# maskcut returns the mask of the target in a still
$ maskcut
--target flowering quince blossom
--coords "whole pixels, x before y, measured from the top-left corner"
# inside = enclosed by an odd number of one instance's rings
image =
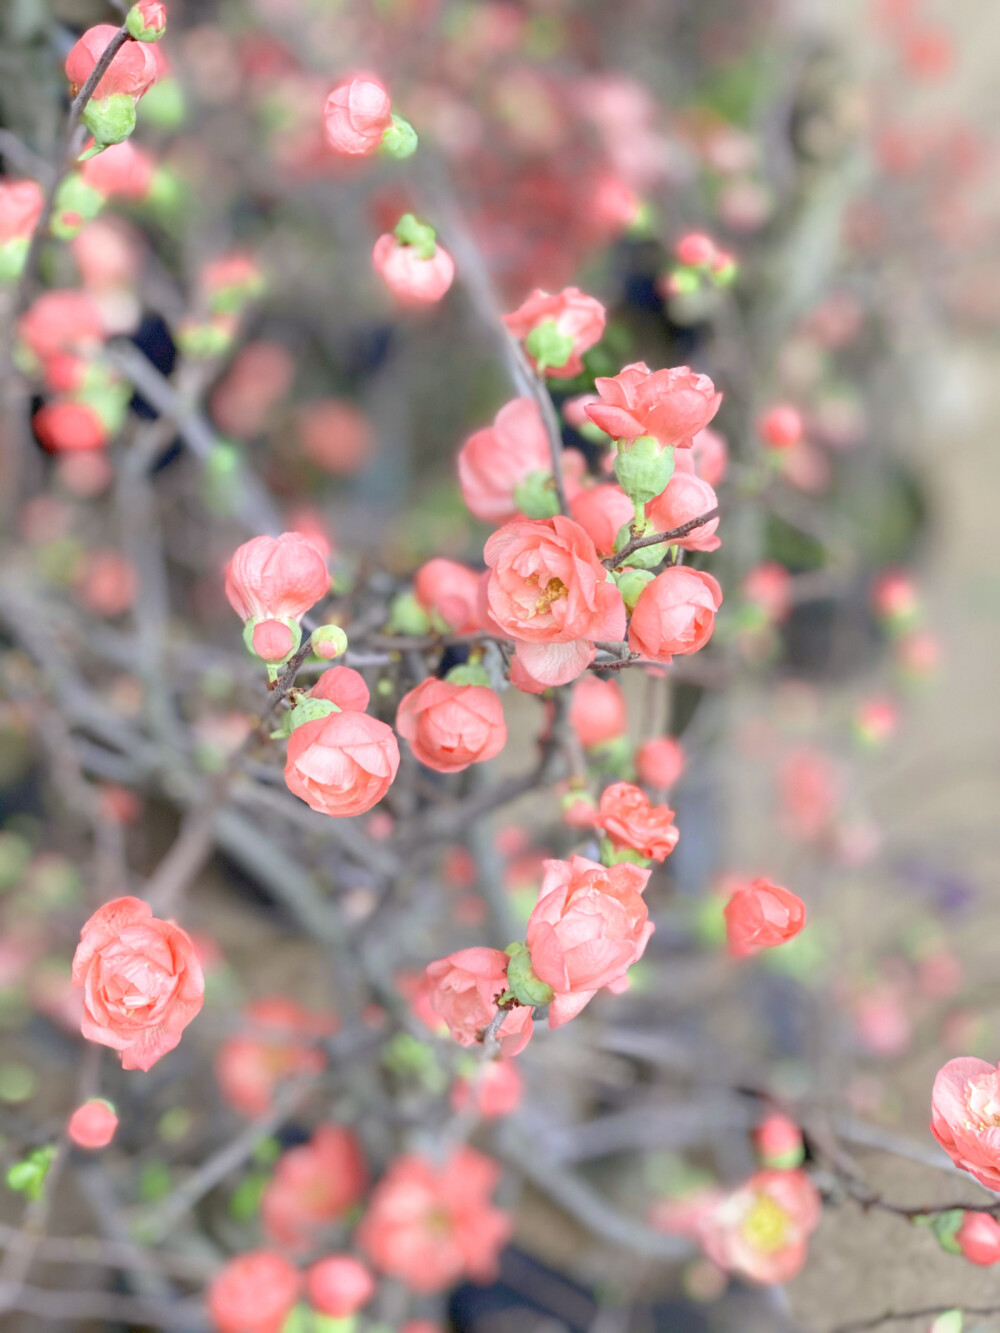
[[[794,406],[787,404],[775,404],[761,414],[757,422],[757,430],[765,445],[772,449],[779,450],[791,449],[802,441],[803,433],[803,424],[801,414]]]
[[[1000,1225],[993,1216],[987,1213],[972,1211],[966,1211],[955,1235],[955,1240],[965,1258],[975,1264],[982,1266],[990,1266],[1000,1261]]]
[[[287,1259],[267,1249],[243,1254],[229,1261],[216,1276],[209,1287],[207,1301],[209,1313],[217,1333],[281,1333],[282,1326],[298,1299],[301,1283],[299,1272]]]
[[[588,405],[585,409],[588,418],[614,439],[633,440],[641,436],[652,436],[663,446],[690,448],[698,432],[705,428],[717,413],[721,398],[709,376],[696,373],[686,366],[651,372],[644,362],[627,365],[616,377],[598,377],[595,386],[602,402]]]
[[[490,1202],[500,1174],[497,1164],[471,1148],[461,1147],[441,1166],[423,1157],[411,1154],[396,1159],[376,1186],[358,1232],[359,1245],[378,1271],[397,1278],[418,1294],[445,1290],[463,1277],[485,1282],[496,1274],[499,1252],[512,1230],[508,1216]]]
[[[614,847],[630,849],[643,857],[662,862],[675,848],[679,839],[679,831],[673,823],[674,812],[666,806],[652,806],[646,794],[633,784],[620,782],[607,787],[601,795],[598,811],[593,821],[596,828],[603,830]]]
[[[667,736],[650,738],[637,748],[635,756],[636,771],[641,783],[656,790],[667,790],[680,778],[684,768],[685,758],[683,747],[676,739]]]
[[[413,579],[414,596],[428,615],[453,633],[470,633],[481,628],[479,614],[479,588],[481,575],[467,566],[455,561],[443,558],[434,558],[419,568]]]
[[[119,144],[110,145],[100,154],[84,163],[81,169],[81,176],[87,185],[106,197],[116,196],[124,199],[141,200],[147,197],[154,181],[156,165],[151,155],[135,145],[130,139]]]
[[[393,232],[382,234],[375,243],[372,257],[373,267],[395,296],[403,303],[418,305],[437,302],[451,287],[455,271],[454,261],[448,252],[436,240],[434,229],[417,221],[412,214],[405,214]]]
[[[548,685],[565,684],[579,676],[596,655],[593,640],[622,640],[625,632],[625,609],[620,592],[597,556],[593,542],[579,525],[559,514],[552,519],[511,522],[489,537],[483,552],[491,572],[487,588],[488,611],[502,631],[517,641],[517,654],[531,678]]]
[[[477,947],[461,950],[429,964],[425,973],[430,986],[428,994],[430,1006],[447,1024],[452,1037],[463,1046],[478,1045],[482,1033],[498,1012],[497,1000],[507,989],[508,954],[496,949]],[[523,1050],[533,1034],[532,1008],[518,1005],[512,1008],[496,1034],[503,1056],[511,1057]]]
[[[568,714],[568,719],[580,743],[586,750],[617,739],[626,733],[628,724],[624,694],[616,679],[602,680],[594,675],[581,677],[573,686]]]
[[[325,563],[312,542],[298,533],[290,532],[275,538],[267,536],[256,537],[239,547],[228,564],[225,574],[225,593],[230,604],[247,626],[249,647],[267,662],[280,662],[296,650],[301,639],[299,618],[329,591],[330,579]]]
[[[396,730],[410,745],[417,759],[426,766],[440,772],[459,772],[474,763],[485,762],[500,753],[507,741],[507,728],[500,699],[496,692],[487,685],[457,683],[429,678],[405,695],[400,703],[396,719]]]
[[[95,90],[94,97],[99,101],[113,94],[127,94],[135,98],[141,97],[155,82],[157,75],[157,61],[149,47],[143,43],[127,41],[119,49]],[[84,85],[118,31],[114,25],[102,24],[91,27],[78,39],[65,60],[65,73],[75,93]]]
[[[306,1275],[306,1293],[312,1306],[321,1313],[337,1319],[347,1318],[367,1304],[376,1291],[375,1282],[370,1272],[358,1259],[346,1254],[326,1256],[310,1267]]]
[[[334,704],[342,711],[364,712],[370,700],[370,694],[364,679],[359,672],[349,667],[339,666],[324,670],[308,693],[308,698],[325,700]]]
[[[247,1009],[249,1032],[228,1038],[219,1049],[215,1066],[216,1077],[223,1097],[239,1113],[251,1117],[265,1114],[272,1106],[275,1089],[282,1080],[297,1074],[318,1073],[326,1064],[324,1053],[314,1044],[316,1039],[329,1033],[335,1025],[328,1018],[310,1013],[291,998],[277,996],[255,1002]]]
[[[38,222],[44,202],[44,195],[40,185],[33,180],[12,180],[0,178],[0,246],[12,240],[29,238]]]
[[[157,42],[166,30],[167,18],[167,10],[161,0],[135,0],[127,15],[126,22],[130,33],[137,42]]]
[[[641,592],[629,622],[628,641],[631,649],[647,660],[669,663],[675,655],[690,654],[701,649],[713,634],[716,613],[722,603],[722,592],[717,580],[710,574],[680,566],[672,566],[660,573]]]
[[[111,1103],[99,1098],[91,1098],[76,1109],[71,1116],[67,1126],[68,1137],[76,1146],[89,1150],[96,1150],[107,1146],[112,1140],[118,1125],[118,1118]]]
[[[735,957],[749,956],[763,949],[783,944],[798,934],[805,924],[805,905],[797,895],[761,877],[738,889],[726,905],[724,912],[729,950]]]
[[[521,512],[516,496],[518,487],[536,474],[551,479],[551,456],[548,437],[538,404],[533,398],[521,397],[512,400],[499,410],[492,426],[477,431],[464,443],[457,456],[457,470],[463,499],[472,514],[488,523],[505,523]]]
[[[646,505],[646,516],[652,532],[673,531],[718,507],[718,499],[712,487],[694,474],[676,470],[665,490]],[[689,551],[711,552],[719,548],[721,541],[716,534],[720,519],[715,518],[671,543]]]
[[[98,414],[89,404],[70,401],[58,401],[43,405],[33,417],[32,424],[39,441],[45,449],[52,453],[76,453],[82,451],[92,451],[102,447],[108,442],[108,430]]]
[[[504,323],[515,338],[523,343],[537,370],[551,377],[574,378],[583,372],[582,354],[598,343],[604,332],[606,313],[603,304],[574,287],[568,287],[556,295],[536,288],[517,310],[504,316]]]
[[[497,1119],[513,1113],[521,1103],[524,1089],[524,1079],[515,1060],[501,1058],[484,1064],[471,1077],[459,1077],[452,1086],[450,1102],[452,1108],[457,1114],[472,1106],[478,1115],[485,1119]]]
[[[298,1251],[309,1247],[315,1235],[333,1222],[341,1218],[363,1198],[368,1185],[368,1171],[359,1140],[351,1129],[332,1123],[319,1126],[307,1144],[291,1148],[282,1154],[264,1191],[261,1202],[261,1216],[266,1234],[272,1242]]]
[[[784,1283],[794,1277],[805,1264],[809,1237],[819,1224],[821,1209],[820,1198],[807,1175],[800,1170],[785,1171],[763,1170],[703,1212],[698,1222],[697,1232],[706,1254],[723,1269],[760,1283]]]
[[[85,1038],[119,1051],[123,1068],[147,1070],[180,1042],[182,1032],[203,1007],[204,977],[189,935],[174,923],[156,918],[147,903],[133,897],[124,897],[105,904],[84,925],[72,965],[72,982],[84,991],[81,1031]]]
[[[987,1189],[1000,1191],[1000,1072],[996,1066],[975,1057],[961,1057],[947,1062],[938,1073],[933,1084],[931,1131],[956,1165],[968,1172]]]
[[[285,775],[287,787],[315,811],[337,817],[346,817],[365,813],[381,800],[395,778],[399,763],[398,745],[391,727],[363,712],[343,710],[305,723],[295,728],[289,739]]]
[[[728,468],[728,447],[724,438],[717,432],[709,427],[696,433],[691,449],[680,449],[675,455],[675,469],[677,473],[693,473],[715,489],[724,479]]]
[[[609,484],[587,487],[570,500],[570,516],[588,533],[600,557],[611,556],[615,551],[619,531],[635,519],[635,504],[618,485]]]
[[[54,290],[43,293],[34,301],[19,321],[18,332],[21,339],[43,366],[63,352],[91,353],[99,349],[104,340],[105,330],[100,308],[90,294],[76,290]]]
[[[384,87],[372,76],[357,75],[335,87],[327,98],[323,115],[327,142],[337,152],[350,155],[370,155],[380,147],[384,134],[392,125],[390,98]]]
[[[526,942],[535,976],[555,992],[549,1008],[549,1025],[554,1029],[575,1017],[602,987],[619,988],[629,967],[642,956],[653,930],[642,895],[650,872],[628,862],[608,867],[574,855],[570,861],[546,860],[540,896],[527,925]]]

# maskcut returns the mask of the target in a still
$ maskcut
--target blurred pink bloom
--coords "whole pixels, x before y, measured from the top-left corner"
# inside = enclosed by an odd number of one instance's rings
[[[270,1251],[259,1250],[240,1255],[228,1261],[213,1279],[207,1294],[208,1310],[217,1333],[280,1333],[286,1318],[298,1300],[301,1283],[299,1273],[288,1260]]]
[[[724,910],[729,951],[737,957],[750,956],[765,948],[774,947],[784,943],[799,933],[805,923],[805,907],[801,899],[794,893],[761,877],[738,889],[730,899]]]
[[[519,511],[514,495],[515,487],[534,473],[551,473],[551,458],[548,437],[537,402],[532,398],[515,398],[499,410],[492,426],[477,431],[467,439],[458,453],[457,462],[459,481],[465,503],[475,516],[491,523],[502,523],[514,518]]]
[[[569,722],[585,750],[616,739],[627,732],[627,717],[625,699],[620,685],[613,679],[604,681],[593,675],[581,677],[573,686],[568,715]]]
[[[370,76],[358,75],[334,88],[327,98],[323,113],[327,143],[336,151],[351,155],[369,155],[380,147],[384,133],[392,124],[390,98],[382,85]]]

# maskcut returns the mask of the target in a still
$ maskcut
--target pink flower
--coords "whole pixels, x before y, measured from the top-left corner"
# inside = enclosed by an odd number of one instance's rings
[[[94,94],[96,101],[115,94],[127,94],[135,98],[141,97],[156,80],[158,65],[152,50],[147,44],[130,40],[125,42],[115,55],[108,69],[99,82]],[[81,89],[118,31],[114,25],[102,24],[91,27],[78,39],[66,59],[65,72],[74,94]]]
[[[643,589],[631,617],[628,639],[631,650],[652,661],[670,662],[674,655],[693,653],[702,648],[713,633],[716,613],[722,602],[721,589],[716,579],[704,572],[676,565],[665,570]]]
[[[350,474],[359,470],[369,459],[373,451],[373,433],[367,418],[361,410],[349,401],[335,398],[324,398],[302,406],[296,414],[297,433],[303,451],[317,466],[334,475]]]
[[[446,1022],[453,1038],[465,1047],[479,1043],[483,1031],[497,1013],[497,998],[507,990],[506,974],[509,958],[502,950],[470,947],[428,964],[426,975],[433,987],[430,993],[430,1006]],[[517,1055],[531,1039],[533,1026],[531,1008],[515,1006],[504,1021],[498,1035],[501,1051],[507,1057]]]
[[[612,484],[602,484],[583,489],[570,503],[570,515],[589,535],[599,556],[605,557],[614,554],[619,529],[635,520],[635,507],[632,501],[619,486]]]
[[[710,428],[706,428],[695,435],[693,444],[690,450],[680,450],[675,456],[676,472],[693,472],[705,482],[714,488],[722,482],[728,469],[728,447],[724,438],[717,432]]]
[[[775,404],[764,411],[757,420],[757,430],[764,443],[770,448],[778,450],[790,449],[801,441],[803,434],[803,425],[801,414],[794,406],[787,404]]]
[[[776,1169],[790,1169],[800,1165],[804,1156],[804,1143],[802,1133],[798,1125],[786,1116],[776,1111],[768,1114],[754,1132],[754,1141],[757,1152],[764,1166]]]
[[[34,181],[0,179],[0,245],[12,240],[27,239],[35,229],[44,204],[44,197],[41,187]]]
[[[676,470],[665,490],[646,505],[646,517],[653,525],[651,532],[672,531],[716,508],[718,504],[717,496],[710,485],[695,475]],[[715,518],[672,543],[686,550],[708,552],[716,550],[722,544],[716,534],[720,519]]]
[[[261,536],[244,543],[234,554],[225,571],[225,592],[230,604],[245,622],[253,618],[297,620],[329,591],[330,580],[326,565],[312,543],[294,531],[277,537]]]
[[[574,1018],[601,988],[622,982],[629,967],[642,956],[653,930],[642,895],[650,872],[627,862],[609,868],[575,855],[569,861],[547,860],[539,899],[527,924],[526,942],[531,956],[531,967],[536,976],[556,992],[549,1008],[549,1025],[554,1028]]]
[[[796,894],[763,878],[759,878],[737,890],[730,899],[724,910],[725,921],[730,952],[735,956],[750,956],[765,948],[781,945],[797,935],[806,923],[805,905]]]
[[[68,1137],[76,1146],[89,1150],[97,1150],[105,1147],[112,1141],[119,1122],[114,1109],[109,1102],[99,1098],[91,1098],[76,1109],[70,1118],[67,1128]]]
[[[624,637],[625,611],[621,595],[598,558],[592,541],[578,524],[560,515],[551,519],[510,522],[487,540],[483,555],[491,571],[487,591],[488,610],[502,631],[518,641],[518,655],[531,678],[549,685],[564,684],[580,675],[595,655],[593,640],[620,640]]]
[[[615,377],[596,379],[595,386],[603,402],[586,407],[588,417],[615,439],[632,439],[647,435],[653,436],[664,446],[691,447],[694,438],[715,416],[722,398],[709,377],[692,371],[686,366],[652,372],[643,362],[628,365]]]
[[[989,1213],[966,1211],[955,1237],[964,1257],[972,1263],[982,1266],[989,1266],[1000,1261],[1000,1224]]]
[[[503,748],[508,737],[500,697],[489,686],[460,684],[429,677],[404,696],[400,703],[396,719],[396,731],[409,742],[417,759],[426,766],[440,772],[459,772],[471,765],[493,759]]]
[[[380,147],[384,133],[392,124],[390,99],[384,87],[374,79],[359,75],[335,87],[328,96],[324,109],[324,120],[327,143],[337,152],[352,155],[370,155]]]
[[[933,1085],[931,1131],[956,1165],[968,1172],[987,1189],[1000,1191],[1000,1073],[996,1067],[983,1060],[971,1057],[962,1057],[947,1062],[937,1074]]]
[[[86,184],[107,197],[116,196],[127,199],[142,200],[147,196],[152,185],[156,168],[156,164],[151,156],[128,139],[121,143],[108,146],[100,154],[84,163],[81,169],[82,178]]]
[[[41,362],[45,362],[63,352],[70,351],[94,351],[103,343],[105,332],[100,309],[92,297],[85,292],[74,290],[55,290],[42,293],[32,304],[19,321],[18,330],[21,339]]]
[[[465,1276],[485,1282],[496,1274],[498,1254],[511,1232],[509,1217],[492,1205],[491,1198],[499,1178],[499,1166],[469,1147],[461,1147],[441,1166],[413,1153],[396,1159],[373,1192],[367,1212],[357,1233],[360,1246],[377,1269],[402,1281],[408,1288],[420,1293],[443,1291]]]
[[[374,269],[382,278],[393,294],[404,304],[424,304],[439,301],[450,288],[454,277],[455,267],[453,259],[440,243],[436,243],[433,254],[426,258],[421,255],[419,247],[401,243],[391,231],[379,237],[375,244],[372,257]]]
[[[85,1038],[121,1052],[122,1068],[147,1070],[180,1042],[182,1032],[203,1007],[204,978],[189,936],[172,922],[157,919],[148,904],[134,897],[124,897],[105,904],[84,925],[72,965],[72,982],[83,989],[84,1011],[80,1029]]]
[[[453,1085],[450,1098],[451,1108],[458,1114],[470,1107],[483,1119],[497,1119],[513,1113],[519,1106],[523,1097],[524,1081],[517,1063],[510,1059],[496,1059],[485,1064],[470,1078],[459,1077]]]
[[[398,746],[391,727],[363,712],[343,711],[298,726],[289,738],[285,775],[286,785],[315,811],[338,817],[352,816],[366,812],[382,799],[395,777],[399,762]]]
[[[768,560],[756,566],[745,575],[741,590],[744,597],[758,608],[769,622],[778,623],[787,617],[792,607],[792,576],[784,565]]]
[[[333,1026],[328,1018],[310,1013],[290,998],[275,997],[254,1002],[246,1012],[251,1031],[230,1037],[221,1044],[215,1063],[215,1075],[224,1099],[239,1113],[249,1117],[263,1115],[271,1108],[276,1087],[283,1080],[297,1074],[317,1073],[325,1067],[325,1056],[314,1041],[332,1030]]]
[[[457,466],[460,486],[466,506],[477,517],[491,523],[504,523],[520,513],[514,497],[515,488],[534,473],[551,473],[551,456],[548,437],[537,402],[532,398],[515,398],[499,410],[492,426],[481,429],[468,438],[458,453]]]
[[[68,401],[55,401],[42,406],[32,419],[33,429],[43,447],[51,453],[74,453],[80,451],[90,451],[103,447],[109,438],[107,428],[95,410],[87,403]]]
[[[536,288],[516,311],[504,316],[504,323],[518,341],[524,342],[534,365],[540,365],[550,377],[571,378],[578,376],[583,370],[582,354],[599,342],[604,332],[606,313],[603,304],[574,287],[568,287],[556,295]],[[552,345],[558,348],[554,361],[543,354],[542,344],[535,345],[539,332],[558,335]]]
[[[424,610],[454,633],[469,633],[479,628],[479,594],[480,574],[465,565],[443,558],[435,558],[424,564],[414,576],[414,594]]]
[[[207,1301],[209,1313],[217,1333],[280,1333],[285,1320],[297,1301],[300,1288],[300,1277],[294,1266],[284,1258],[269,1251],[261,1250],[243,1254],[229,1261],[214,1278],[208,1291]]]
[[[675,738],[665,736],[648,739],[637,749],[635,759],[637,775],[643,784],[656,790],[665,790],[673,785],[680,777],[683,771],[685,759],[683,747]]]
[[[262,1196],[261,1216],[265,1232],[272,1242],[299,1251],[310,1247],[316,1235],[341,1218],[360,1202],[368,1186],[368,1172],[359,1140],[352,1130],[336,1123],[319,1125],[309,1143],[289,1149],[282,1154]]]
[[[586,749],[617,739],[627,732],[627,717],[625,699],[620,686],[615,679],[603,680],[589,674],[581,678],[573,686],[568,716],[569,721],[581,745]]]
[[[370,1272],[359,1260],[346,1253],[327,1256],[311,1266],[306,1276],[306,1293],[312,1306],[322,1314],[342,1319],[352,1315],[369,1302],[376,1290],[375,1282]]]
[[[90,552],[83,563],[79,576],[78,591],[83,603],[96,614],[108,618],[113,618],[121,615],[133,605],[138,589],[138,577],[134,566],[123,556],[112,550],[96,550]]]
[[[368,687],[360,673],[351,668],[339,666],[324,670],[308,693],[310,698],[329,700],[344,712],[364,712],[368,705],[370,697]]]
[[[673,823],[674,812],[666,806],[652,806],[647,796],[637,787],[627,782],[618,782],[606,788],[601,796],[595,826],[605,832],[614,846],[628,848],[647,858],[662,861],[674,850],[679,838],[679,832]]]
[[[757,1173],[742,1186],[728,1194],[702,1215],[698,1225],[699,1237],[708,1257],[724,1269],[759,1283],[784,1283],[794,1277],[805,1263],[809,1237],[819,1224],[822,1202],[805,1172],[764,1170]]]

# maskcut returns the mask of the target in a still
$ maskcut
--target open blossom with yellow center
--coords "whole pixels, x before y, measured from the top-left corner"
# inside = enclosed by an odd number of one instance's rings
[[[971,1057],[961,1057],[947,1062],[936,1077],[932,1094],[932,1132],[953,1161],[989,1189],[1000,1190],[1000,1070],[989,1062]]]
[[[740,1187],[725,1196],[706,1212],[699,1224],[699,1237],[707,1255],[722,1268],[757,1282],[776,1283],[788,1281],[803,1267],[807,1254],[809,1237],[818,1224],[821,1211],[819,1196],[806,1173],[800,1170],[767,1170],[758,1172]]]

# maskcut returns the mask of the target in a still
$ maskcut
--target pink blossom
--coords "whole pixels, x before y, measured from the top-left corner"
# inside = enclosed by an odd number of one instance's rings
[[[315,811],[337,817],[354,816],[368,811],[382,799],[395,777],[399,762],[398,746],[391,727],[363,712],[342,711],[298,726],[289,739],[285,776],[288,789],[307,803]]]
[[[278,537],[260,536],[245,543],[237,549],[226,568],[225,591],[230,604],[245,622],[253,618],[297,620],[329,591],[330,581],[326,565],[311,542],[297,533],[285,533]]]
[[[439,301],[450,288],[455,274],[455,265],[451,256],[439,242],[435,246],[434,253],[429,257],[423,257],[418,247],[401,243],[392,232],[384,234],[376,241],[372,256],[373,266],[393,294],[403,303],[420,305]]]
[[[785,1283],[800,1271],[807,1256],[808,1238],[818,1225],[821,1213],[820,1199],[808,1176],[800,1170],[786,1171],[762,1170],[742,1186],[726,1195],[699,1218],[698,1234],[707,1256],[724,1269],[759,1283]]]
[[[955,1237],[964,1257],[972,1263],[982,1266],[990,1266],[1000,1261],[1000,1224],[992,1215],[982,1212],[966,1211]]]
[[[358,75],[334,88],[327,98],[323,113],[327,143],[337,152],[352,155],[370,155],[380,147],[383,136],[392,124],[390,99],[384,87],[376,80],[368,76]]]
[[[309,1143],[288,1149],[280,1158],[262,1196],[261,1217],[265,1233],[272,1242],[289,1248],[296,1252],[309,1248],[319,1234],[332,1223],[342,1218],[362,1200],[368,1185],[368,1170],[358,1137],[350,1128],[334,1123],[319,1125]]]
[[[463,564],[443,558],[435,558],[425,563],[414,576],[413,585],[416,599],[428,614],[435,617],[453,633],[468,633],[480,628],[478,609],[480,574]]]
[[[761,877],[738,889],[730,899],[724,910],[729,950],[735,956],[749,956],[763,949],[783,944],[800,932],[805,922],[805,906],[801,899],[794,893]]]
[[[606,313],[603,304],[574,287],[568,287],[556,295],[536,288],[517,310],[504,316],[504,323],[516,339],[524,343],[541,324],[552,324],[567,343],[566,361],[560,365],[548,364],[544,372],[551,377],[574,378],[583,371],[582,354],[599,342],[604,332]],[[529,340],[528,351],[530,357],[531,348]]]
[[[618,533],[621,528],[635,520],[635,505],[619,486],[612,484],[600,484],[582,489],[570,502],[570,515],[589,535],[599,555],[605,557],[614,554]]]
[[[212,1281],[207,1297],[208,1310],[217,1333],[280,1333],[286,1318],[297,1301],[301,1284],[298,1272],[288,1260],[270,1251],[260,1250],[240,1255],[228,1261]]]
[[[40,216],[44,202],[43,190],[35,181],[0,179],[0,245],[12,240],[27,239],[33,232]]]
[[[579,679],[573,686],[568,716],[570,723],[581,745],[586,749],[612,741],[624,735],[627,730],[627,717],[625,699],[620,685],[615,679],[601,680],[591,674]]]
[[[632,849],[645,858],[662,861],[674,850],[679,838],[679,832],[673,823],[674,812],[666,806],[652,806],[646,794],[630,783],[620,782],[610,785],[601,795],[595,826],[604,831],[615,847]]]
[[[637,749],[635,759],[637,775],[642,783],[651,788],[662,791],[674,785],[683,772],[685,760],[684,749],[674,737],[664,736],[648,739]]]
[[[701,649],[713,634],[716,613],[722,602],[722,592],[717,580],[706,572],[674,565],[665,570],[643,589],[631,617],[628,638],[630,649],[651,661],[670,662],[674,655],[693,653]]]
[[[500,950],[485,948],[471,948],[462,950],[429,964],[425,972],[433,987],[430,993],[430,1005],[447,1023],[453,1038],[465,1047],[477,1044],[483,1031],[497,1013],[497,999],[506,991],[508,956]],[[498,1037],[502,1053],[507,1056],[517,1055],[531,1039],[533,1025],[531,1008],[515,1005],[501,1026]]]
[[[520,513],[514,497],[515,488],[533,473],[551,473],[551,456],[548,437],[537,402],[532,397],[515,398],[499,410],[492,426],[481,429],[469,437],[458,453],[457,462],[459,481],[465,503],[475,516],[491,523],[504,523]]]
[[[320,1313],[338,1319],[343,1319],[354,1314],[369,1302],[375,1293],[376,1285],[371,1273],[359,1260],[348,1254],[328,1255],[312,1265],[306,1274],[306,1292],[310,1303]]]
[[[643,362],[628,365],[615,377],[597,378],[595,386],[603,402],[586,406],[587,416],[614,439],[633,439],[651,434],[664,446],[691,447],[695,436],[714,418],[722,398],[707,375],[695,373],[686,366],[652,372]]]
[[[948,1061],[938,1073],[933,1084],[931,1131],[956,1165],[968,1172],[987,1189],[1000,1191],[1000,1073],[998,1067],[975,1057],[962,1057]]]
[[[396,716],[396,731],[408,742],[420,763],[440,772],[459,772],[474,763],[485,762],[500,753],[507,741],[507,729],[499,696],[488,686],[456,683],[429,678],[403,696]]]
[[[111,1104],[101,1098],[91,1098],[80,1105],[73,1113],[67,1125],[67,1135],[76,1146],[89,1150],[98,1150],[108,1145],[113,1138],[118,1125],[118,1118]]]
[[[150,46],[145,43],[128,40],[124,43],[116,53],[107,71],[102,77],[94,93],[95,101],[116,94],[127,94],[135,98],[141,97],[156,80],[158,69],[157,62]],[[74,45],[65,61],[65,72],[74,94],[81,89],[118,32],[114,25],[102,24],[87,29]]]
[[[675,471],[665,490],[646,505],[646,518],[652,525],[652,532],[672,531],[716,508],[718,504],[717,496],[711,486],[697,476],[683,471]],[[720,520],[716,518],[671,543],[686,550],[709,552],[716,550],[722,543],[716,534]]]

